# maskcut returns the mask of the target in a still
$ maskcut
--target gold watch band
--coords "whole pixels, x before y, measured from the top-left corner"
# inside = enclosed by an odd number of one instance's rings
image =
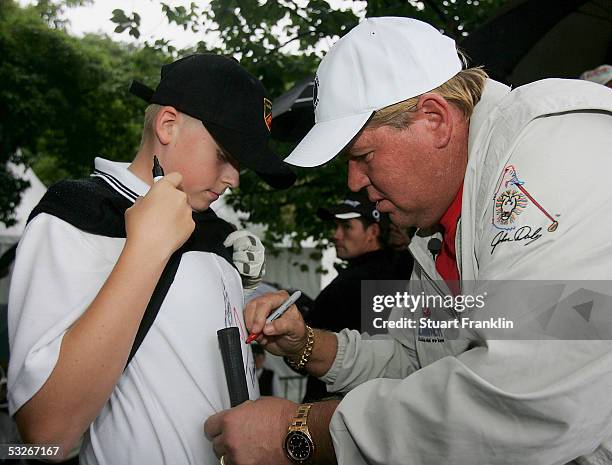
[[[291,428],[297,429],[298,428],[307,428],[307,418],[310,410],[313,404],[309,403],[307,404],[303,404],[299,406],[296,414],[294,417],[289,430],[289,431],[293,430]]]

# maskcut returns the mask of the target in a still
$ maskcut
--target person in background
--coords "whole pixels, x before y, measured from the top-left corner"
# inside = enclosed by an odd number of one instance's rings
[[[416,228],[411,227],[409,228],[403,228],[391,223],[390,226],[388,243],[389,247],[399,252],[408,250],[410,242],[416,231]]]
[[[596,83],[612,88],[612,65],[604,64],[596,68],[584,72],[580,75],[580,79]]]
[[[273,395],[273,383],[274,371],[267,369],[264,365],[266,358],[266,354],[263,348],[259,344],[253,343],[251,347],[252,348],[259,388],[260,395],[265,396],[269,396]]]
[[[376,208],[376,204],[369,200],[366,193],[362,192],[350,193],[337,205],[327,208],[320,208],[317,213],[320,218],[334,222],[335,228],[332,238],[337,257],[347,262],[345,266],[337,266],[338,276],[322,290],[315,300],[314,308],[306,318],[307,322],[315,327],[332,331],[339,331],[345,328],[361,330],[361,285],[363,280],[402,280],[409,279],[412,269],[412,259],[408,252],[398,253],[389,246],[390,224],[388,214],[381,214]]]
[[[365,191],[355,193],[348,193],[340,203],[328,208],[320,208],[317,213],[320,218],[335,223],[335,230],[332,238],[338,258],[346,261],[346,266],[337,266],[338,276],[323,289],[315,300],[313,310],[305,317],[309,326],[336,332],[345,328],[361,331],[362,327],[361,288],[363,280],[408,280],[412,271],[413,261],[410,253],[406,250],[397,251],[390,247],[389,242],[391,224],[387,214],[381,214],[376,208],[376,204],[369,200]],[[309,377],[304,401],[308,402],[320,399],[328,396],[324,383],[313,377]]]

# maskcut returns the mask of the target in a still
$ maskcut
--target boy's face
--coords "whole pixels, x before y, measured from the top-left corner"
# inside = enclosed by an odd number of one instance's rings
[[[188,195],[188,201],[192,209],[196,211],[206,210],[227,188],[236,188],[239,184],[239,167],[237,162],[225,155],[221,149],[200,121],[182,114],[180,121],[176,128],[178,132],[171,145],[164,167],[166,173],[177,171],[183,175],[182,190]]]

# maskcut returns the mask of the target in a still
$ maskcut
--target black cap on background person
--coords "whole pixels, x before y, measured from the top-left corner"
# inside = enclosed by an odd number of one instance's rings
[[[344,199],[334,205],[327,207],[322,207],[317,210],[317,216],[322,219],[327,221],[346,222],[352,219],[359,219],[365,228],[374,224],[378,225],[378,242],[379,246],[385,248],[388,246],[389,234],[389,229],[391,224],[389,216],[378,211],[376,207],[376,203],[369,200],[366,191],[360,191],[358,192],[349,192]]]
[[[388,216],[380,213],[376,208],[376,204],[369,200],[365,191],[361,191],[356,193],[352,192],[346,195],[344,199],[337,204],[326,208],[319,208],[316,215],[325,220],[334,220],[332,219],[344,220],[361,217],[371,222],[380,223],[388,223]]]

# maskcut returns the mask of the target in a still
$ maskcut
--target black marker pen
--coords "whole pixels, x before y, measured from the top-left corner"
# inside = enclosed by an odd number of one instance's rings
[[[152,174],[153,176],[153,182],[155,183],[161,179],[162,179],[164,175],[164,171],[162,167],[159,162],[158,158],[154,155],[153,164]]]

